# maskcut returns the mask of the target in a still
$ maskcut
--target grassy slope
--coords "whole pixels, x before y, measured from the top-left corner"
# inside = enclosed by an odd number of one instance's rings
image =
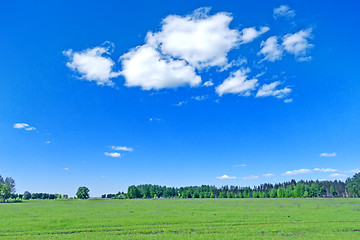
[[[40,200],[11,204],[0,204],[0,239],[154,239],[273,239],[287,238],[296,239],[360,239],[360,199],[164,199],[152,200]]]

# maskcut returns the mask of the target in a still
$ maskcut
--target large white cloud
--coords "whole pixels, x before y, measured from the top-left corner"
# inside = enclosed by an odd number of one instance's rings
[[[147,35],[147,42],[152,45],[159,46],[162,53],[170,55],[174,57],[183,59],[193,66],[199,68],[211,66],[224,66],[227,62],[227,53],[239,43],[240,37],[239,31],[228,27],[233,18],[230,14],[224,12],[213,15],[208,15],[209,8],[202,8],[197,10],[193,14],[185,16],[170,15],[165,18],[162,23],[161,31],[154,33],[149,32]]]
[[[250,71],[250,69],[246,68],[248,69],[241,69],[231,73],[231,75],[226,79],[225,79],[223,83],[216,87],[216,93],[220,96],[227,93],[238,94],[243,96],[247,96],[251,95],[251,91],[253,91],[256,87],[258,85],[257,81],[259,81],[257,79],[253,79],[247,80],[248,76],[247,75]]]
[[[309,60],[310,58],[311,57],[306,57],[306,55],[309,49],[313,47],[313,44],[311,44],[307,41],[313,36],[311,35],[312,29],[310,28],[305,30],[301,30],[293,34],[288,34],[283,37],[283,42],[282,44],[285,50],[290,53],[294,55],[298,58],[299,61]]]
[[[267,60],[271,62],[282,59],[283,51],[281,47],[279,43],[278,45],[278,38],[275,36],[271,36],[273,37],[269,37],[266,41],[262,41],[260,47],[261,45],[261,49],[258,55],[264,55],[264,59],[262,60]]]
[[[263,84],[256,94],[256,97],[265,97],[272,96],[278,98],[283,98],[285,97],[293,90],[288,87],[286,87],[282,89],[277,89],[277,86],[281,84],[281,82],[279,81],[275,81],[275,82],[268,84]]]
[[[145,90],[167,88],[173,88],[186,85],[195,86],[200,84],[201,80],[200,76],[196,75],[195,68],[189,65],[183,60],[175,60],[171,58],[165,58],[155,49],[146,43],[145,45],[137,47],[125,54],[121,57],[122,69],[123,67],[122,74],[125,78],[126,82],[125,85],[129,87],[138,86]]]
[[[106,41],[103,45],[77,52],[70,49],[63,52],[63,54],[69,58],[69,60],[66,64],[70,69],[80,74],[79,78],[90,81],[95,81],[97,85],[104,85],[113,86],[114,84],[111,79],[119,76],[121,72],[114,72],[113,69],[114,65],[114,61],[106,55],[110,55],[111,49],[113,48],[113,44]]]

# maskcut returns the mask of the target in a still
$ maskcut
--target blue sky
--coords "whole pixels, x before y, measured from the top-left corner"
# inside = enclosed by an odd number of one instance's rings
[[[1,38],[0,119],[0,175],[13,177],[17,184],[17,192],[47,192],[73,195],[79,186],[88,186],[93,196],[127,190],[128,185],[149,183],[169,186],[210,185],[228,185],[251,186],[266,182],[274,183],[295,179],[346,179],[359,169],[360,115],[358,57],[360,53],[358,48],[359,30],[355,24],[360,21],[357,11],[358,3],[326,2],[298,1],[181,1],[177,3],[166,1],[140,1],[129,3],[114,1],[71,1],[31,2],[3,3],[0,19]]]

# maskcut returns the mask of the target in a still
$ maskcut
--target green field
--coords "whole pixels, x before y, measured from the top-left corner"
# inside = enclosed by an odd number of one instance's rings
[[[0,239],[290,239],[360,239],[360,199],[170,199],[142,200],[32,200],[19,203],[0,204]]]

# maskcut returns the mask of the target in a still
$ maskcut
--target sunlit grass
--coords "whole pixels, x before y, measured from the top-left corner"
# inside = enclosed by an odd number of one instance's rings
[[[360,239],[360,199],[172,199],[142,200],[36,200],[10,204],[0,204],[0,238],[5,239],[117,239],[121,238],[132,239],[258,239],[277,239],[281,238],[304,239]]]

